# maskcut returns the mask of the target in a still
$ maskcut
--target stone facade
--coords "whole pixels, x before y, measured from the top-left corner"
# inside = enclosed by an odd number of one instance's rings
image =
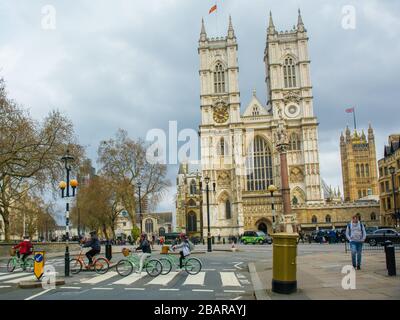
[[[394,215],[395,204],[394,206],[393,189],[395,189],[396,199],[396,206],[398,213],[400,208],[399,189],[400,191],[400,134],[389,135],[388,144],[384,149],[384,157],[378,161],[379,173],[379,181],[381,210],[383,217],[383,223],[388,226],[396,226],[396,220]],[[390,170],[391,166],[394,170],[394,188],[393,188],[392,177]],[[399,224],[399,216],[397,222]]]
[[[349,127],[346,128],[345,135],[341,134],[340,141],[340,145],[342,172],[344,196],[345,201],[353,201],[371,195],[378,195],[378,186],[376,158],[375,141],[373,130],[370,124],[368,131],[368,140],[363,130],[360,134],[355,129],[353,134],[351,133]]]
[[[310,59],[308,53],[308,36],[299,12],[297,27],[290,31],[277,32],[270,16],[264,59],[266,72],[267,104],[263,106],[254,91],[253,96],[242,114],[240,109],[239,70],[237,53],[238,45],[231,19],[230,18],[227,36],[218,38],[207,38],[204,22],[202,25],[198,50],[200,61],[200,82],[201,92],[200,99],[201,121],[200,128],[202,177],[209,177],[212,183],[216,183],[216,192],[210,192],[211,234],[225,236],[241,234],[248,227],[248,222],[256,217],[259,222],[270,227],[272,219],[271,203],[272,199],[267,191],[269,184],[275,184],[280,191],[280,158],[276,147],[282,128],[290,145],[287,153],[288,173],[290,181],[290,199],[296,198],[297,203],[314,204],[323,203],[319,164],[317,121],[313,111],[313,99],[310,72]],[[203,227],[207,226],[206,215],[203,215]],[[208,209],[203,200],[203,213]],[[278,190],[275,202],[280,199]]]

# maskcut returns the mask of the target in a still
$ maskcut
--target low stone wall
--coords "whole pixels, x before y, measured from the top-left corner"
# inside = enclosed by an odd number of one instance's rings
[[[49,243],[39,242],[40,243],[33,242],[34,250],[37,251],[45,251],[46,253],[63,252],[65,251],[65,242],[47,242]],[[9,256],[9,252],[11,247],[14,246],[20,242],[9,242],[7,243],[0,243],[0,258],[10,257]],[[76,242],[70,242],[69,245],[69,250],[71,251],[75,251],[80,249],[79,244]]]

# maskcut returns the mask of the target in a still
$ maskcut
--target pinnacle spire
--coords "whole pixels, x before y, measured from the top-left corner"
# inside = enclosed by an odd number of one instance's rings
[[[298,21],[297,26],[298,30],[302,32],[305,31],[304,24],[302,19],[300,7],[298,10]]]
[[[273,21],[272,14],[271,10],[269,14],[269,19],[268,34],[274,34],[275,32],[275,27]]]
[[[228,38],[232,39],[235,38],[235,35],[233,27],[231,15],[229,15],[229,21],[228,34]]]
[[[202,18],[201,32],[200,35],[200,41],[205,41],[207,37],[207,36],[204,23],[204,19]]]

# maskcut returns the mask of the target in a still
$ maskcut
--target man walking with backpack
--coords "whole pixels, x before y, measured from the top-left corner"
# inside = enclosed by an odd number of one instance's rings
[[[353,267],[360,271],[361,268],[361,258],[363,243],[365,241],[366,235],[365,227],[359,220],[358,215],[354,215],[351,222],[347,225],[346,232],[346,237],[350,244],[352,260]]]

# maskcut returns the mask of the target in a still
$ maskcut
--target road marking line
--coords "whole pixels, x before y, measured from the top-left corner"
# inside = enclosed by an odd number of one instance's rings
[[[223,287],[228,286],[236,286],[241,287],[241,285],[236,277],[235,273],[233,272],[220,272],[220,273],[222,284]]]
[[[117,281],[112,283],[112,284],[116,284],[129,285],[133,283],[146,276],[147,274],[144,273],[140,274],[135,273],[121,279]]]
[[[169,288],[161,288],[158,290],[163,291],[179,291],[179,289],[171,288],[167,289]]]
[[[37,280],[37,279],[34,275],[30,275],[25,277],[9,280],[8,281],[4,281],[4,283],[19,283],[21,281],[33,280]]]
[[[158,276],[148,283],[145,285],[154,285],[152,284],[162,285],[166,286],[179,272],[171,272],[166,275],[160,275]]]
[[[216,271],[216,269],[201,269],[204,271]]]
[[[115,288],[109,288],[95,287],[96,288],[92,288],[92,290],[112,290]]]
[[[0,281],[7,280],[5,279],[10,279],[14,278],[27,276],[30,273],[16,273],[14,274],[9,274],[4,276],[0,276]]]
[[[74,289],[79,290],[82,288],[80,287],[70,287],[64,286],[59,288],[66,289]]]
[[[108,273],[91,278],[88,280],[81,281],[81,283],[90,284],[96,284],[100,282],[104,281],[113,277],[119,274],[116,272],[108,272]]]
[[[242,297],[240,296],[238,297],[231,299],[233,300],[238,300]]]
[[[236,271],[236,269],[232,269],[226,268],[228,269],[223,269],[223,271]]]
[[[54,290],[52,289],[47,289],[42,292],[32,296],[25,299],[23,300],[31,300],[48,292],[51,290]]]
[[[214,290],[210,289],[192,289],[192,291],[197,292],[214,292]]]
[[[4,285],[6,286],[0,286],[0,288],[7,288],[12,287],[8,285]]]
[[[188,275],[183,285],[204,285],[205,275],[207,273],[203,272],[199,272],[198,274],[194,275]]]
[[[239,265],[243,263],[244,262],[240,262],[238,263],[237,263],[233,266],[236,268],[240,270],[243,269],[237,265]]]
[[[224,290],[224,292],[229,293],[245,293],[245,291],[243,290]]]
[[[125,290],[138,290],[142,291],[146,289],[144,288],[125,288]]]

